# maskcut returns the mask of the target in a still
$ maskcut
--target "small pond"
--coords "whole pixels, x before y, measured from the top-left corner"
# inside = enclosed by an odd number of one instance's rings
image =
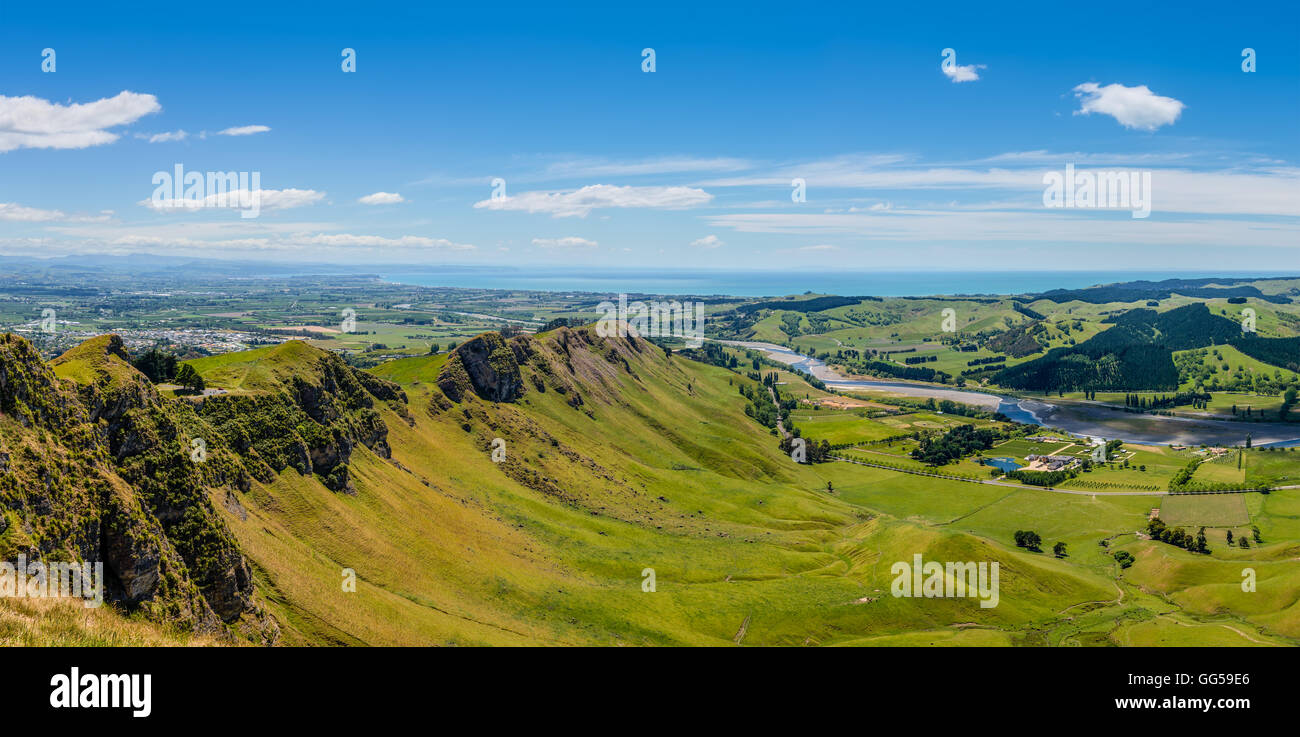
[[[1005,472],[1010,472],[1018,469],[1022,467],[1014,458],[1006,457],[998,457],[994,458],[984,458],[985,465],[997,467]]]

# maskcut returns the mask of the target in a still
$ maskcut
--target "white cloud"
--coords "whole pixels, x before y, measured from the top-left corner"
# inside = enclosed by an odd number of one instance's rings
[[[1066,151],[1054,152],[1043,149],[1028,151],[1007,152],[977,159],[974,163],[1004,163],[1014,165],[1026,165],[1043,163],[1056,164],[1062,162],[1073,162],[1077,165],[1081,163],[1133,165],[1138,163],[1147,164],[1167,164],[1185,162],[1194,159],[1196,155],[1186,152],[1157,152],[1127,153]]]
[[[955,63],[949,66],[940,66],[943,73],[954,83],[976,81],[980,79],[977,69],[986,68],[986,65],[959,65]]]
[[[50,222],[100,223],[109,221],[112,215],[112,211],[105,211],[99,216],[78,215],[70,216],[60,210],[47,210],[23,206],[16,203],[0,203],[0,221],[35,223]]]
[[[185,140],[190,135],[184,130],[178,130],[173,132],[166,132],[154,134],[135,134],[135,138],[148,141],[150,143],[168,142]]]
[[[708,249],[712,249],[720,247],[726,244],[715,235],[711,235],[692,241],[690,246]]]
[[[551,164],[546,171],[548,175],[560,177],[596,177],[649,175],[694,172],[718,172],[744,170],[753,166],[748,160],[722,157],[702,158],[678,156],[626,161],[614,161],[603,159],[578,159]]]
[[[817,245],[812,245],[800,247],[798,250],[803,251],[830,251],[839,250],[838,246],[827,244],[819,244]]]
[[[134,249],[162,247],[176,249],[207,250],[216,249],[238,251],[253,251],[266,249],[272,246],[272,241],[266,238],[249,238],[210,240],[181,237],[164,238],[154,235],[126,235],[108,240],[104,243],[119,253],[127,253]]]
[[[705,182],[702,186],[719,187],[754,186],[789,188],[791,179],[797,177],[805,180],[809,188],[924,189],[1006,188],[1041,187],[1041,170],[990,168],[896,166],[891,160],[883,162],[849,156],[786,166],[770,174],[732,177]]]
[[[683,209],[707,203],[714,196],[700,189],[682,186],[620,186],[600,184],[586,186],[571,192],[552,192],[532,191],[511,197],[483,200],[474,204],[475,209],[507,210],[549,213],[554,217],[584,217],[596,208],[634,208]]]
[[[292,237],[287,239],[288,243],[334,247],[376,247],[409,248],[463,251],[477,248],[471,244],[456,243],[447,239],[418,236],[404,236],[393,238],[369,235],[337,234],[319,234],[307,237]]]
[[[598,242],[579,237],[564,237],[560,238],[536,238],[532,239],[532,244],[542,248],[581,248],[585,249],[598,247]]]
[[[79,240],[60,242],[60,248],[74,252],[125,253],[145,251],[167,253],[259,253],[274,257],[278,255],[299,258],[334,254],[344,257],[362,252],[379,255],[388,253],[407,258],[433,250],[451,253],[466,253],[476,250],[476,246],[447,239],[413,235],[392,237],[312,230],[318,227],[337,227],[327,223],[293,222],[275,223],[251,220],[187,223],[183,225],[131,225],[116,223],[104,225],[51,226],[47,229]]]
[[[1073,114],[1080,115],[1098,113],[1112,116],[1122,125],[1128,128],[1153,131],[1162,126],[1172,124],[1177,120],[1185,106],[1182,102],[1173,98],[1156,95],[1145,85],[1129,87],[1116,83],[1104,86],[1090,82],[1077,85],[1073,90],[1081,102],[1081,108]]]
[[[1280,222],[1265,225],[1247,220],[1209,216],[1172,219],[1133,219],[1126,213],[1039,209],[1035,211],[987,211],[899,210],[849,214],[783,213],[722,214],[707,219],[714,226],[749,233],[852,236],[855,242],[972,244],[983,242],[1046,244],[1138,244],[1155,246],[1272,247],[1293,249],[1300,240],[1300,223]],[[1022,267],[1036,262],[1031,258],[1016,265]],[[969,251],[974,245],[961,245]]]
[[[313,190],[288,189],[278,190],[261,189],[255,190],[240,189],[210,194],[200,199],[175,199],[169,198],[156,201],[151,198],[138,203],[158,212],[195,211],[206,209],[244,209],[255,205],[262,210],[286,209],[311,205],[325,198],[325,193]]]
[[[217,133],[218,135],[233,136],[239,136],[250,135],[258,133],[268,132],[271,130],[268,126],[260,125],[249,125],[247,126],[232,127],[222,130]]]
[[[377,192],[372,194],[364,196],[358,199],[359,203],[371,205],[397,204],[407,202],[399,193]]]
[[[1043,176],[1046,171],[1063,172],[1067,163],[1075,163],[1077,172],[1110,170],[1151,171],[1153,208],[1158,212],[1208,214],[1300,216],[1300,167],[1272,166],[1211,170],[1150,165],[1189,159],[1188,155],[1173,153],[1146,155],[1029,152],[1004,158],[1023,158],[1026,165],[1005,167],[957,166],[928,167],[882,157],[845,156],[787,165],[771,173],[714,180],[702,184],[709,187],[762,187],[787,188],[792,177],[805,177],[809,187],[890,192],[891,198],[870,209],[926,207],[925,203],[899,201],[902,191],[950,191],[964,194],[966,201],[944,205],[949,209],[1039,209],[1043,190]],[[753,203],[750,209],[788,209],[789,202]]]
[[[31,96],[17,97],[0,96],[0,153],[22,148],[77,149],[115,142],[120,136],[105,129],[132,123],[145,115],[160,111],[161,107],[154,95],[124,91],[113,97],[92,102],[63,105]]]
[[[0,220],[22,222],[45,222],[63,220],[66,216],[63,212],[56,210],[46,210],[22,206],[15,203],[0,203]]]

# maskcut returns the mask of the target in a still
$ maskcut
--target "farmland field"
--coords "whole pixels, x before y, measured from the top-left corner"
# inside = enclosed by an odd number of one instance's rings
[[[1249,523],[1249,518],[1243,494],[1185,494],[1164,496],[1160,506],[1160,518],[1171,526],[1237,527]]]

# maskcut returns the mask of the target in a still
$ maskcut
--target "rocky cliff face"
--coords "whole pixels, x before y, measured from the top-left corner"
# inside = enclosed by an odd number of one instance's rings
[[[620,392],[616,385],[620,374],[637,378],[631,362],[648,351],[658,351],[650,343],[638,337],[601,337],[592,327],[573,329],[562,327],[541,338],[525,335],[516,336],[507,341],[497,333],[484,333],[461,345],[453,351],[441,370],[437,382],[444,395],[453,403],[459,403],[472,396],[494,403],[514,402],[525,394],[530,383],[537,392],[552,390],[566,396],[570,405],[578,409],[585,404],[584,393],[595,395],[609,402]],[[432,411],[446,407],[433,407]]]
[[[399,386],[350,367],[335,354],[313,349],[310,359],[295,367],[297,371],[286,379],[278,391],[255,395],[220,395],[209,398],[198,407],[198,414],[245,460],[252,475],[261,482],[270,482],[276,473],[290,467],[305,475],[316,474],[329,489],[354,494],[348,464],[355,445],[363,445],[382,457],[389,458],[388,429],[376,408],[377,402],[387,402],[404,411],[407,396]]]
[[[250,566],[212,499],[248,490],[255,481],[269,482],[287,466],[319,477],[331,490],[353,491],[347,464],[357,444],[388,458],[387,427],[375,406],[379,401],[403,406],[407,398],[398,386],[355,370],[331,353],[313,350],[306,365],[293,365],[281,390],[252,396],[218,396],[199,403],[162,397],[148,379],[134,369],[118,336],[93,338],[47,365],[24,338],[3,334],[0,343],[0,559],[13,560],[21,553],[32,559],[104,562],[108,581],[106,598],[128,609],[199,632],[234,633],[257,642],[275,642],[279,628],[260,606]]]
[[[522,396],[525,390],[519,364],[519,356],[499,333],[484,333],[466,342],[454,350],[439,373],[438,385],[452,402],[460,402],[471,392],[482,399],[493,402],[512,402]]]
[[[204,632],[224,631],[226,624],[247,616],[247,626],[265,633],[259,639],[274,640],[275,628],[250,601],[251,588],[235,578],[223,580],[211,563],[248,571],[203,493],[186,495],[181,478],[176,488],[169,487],[167,474],[158,473],[170,454],[158,444],[157,432],[170,432],[157,415],[159,398],[151,386],[132,383],[119,339],[100,339],[80,354],[75,367],[83,382],[61,381],[25,339],[6,334],[0,338],[0,444],[11,459],[0,482],[0,511],[9,521],[0,535],[0,559],[12,560],[20,553],[31,559],[103,562],[106,575],[106,598],[159,619]],[[169,534],[182,524],[213,551],[207,556]]]

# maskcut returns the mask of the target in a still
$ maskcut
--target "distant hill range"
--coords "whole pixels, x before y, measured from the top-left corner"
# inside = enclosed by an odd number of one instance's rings
[[[1247,283],[1252,282],[1293,279],[1298,277],[1277,277],[1272,279],[1250,278],[1221,278],[1169,279],[1156,282],[1143,280],[1090,287],[1081,289],[1054,289],[1034,295],[1033,299],[1045,299],[1060,303],[1077,300],[1094,304],[1166,299],[1175,293],[1190,297],[1203,298],[1227,298],[1236,297],[1251,298],[1283,305],[1292,301],[1289,296],[1264,294],[1258,288]]]

